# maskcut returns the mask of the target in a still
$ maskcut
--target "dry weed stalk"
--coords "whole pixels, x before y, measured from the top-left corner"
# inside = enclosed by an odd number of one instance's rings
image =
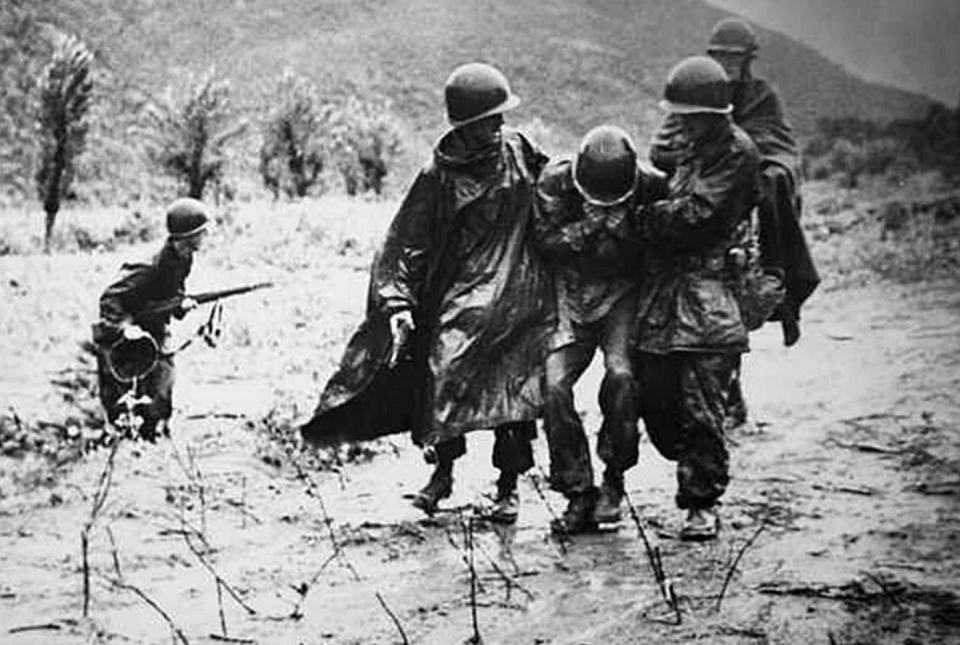
[[[469,515],[465,522],[461,513],[460,520],[464,533],[464,539],[468,557],[468,567],[470,575],[470,588],[471,614],[473,633],[467,643],[478,644],[483,643],[479,630],[477,608],[477,577],[475,565],[474,535],[473,528],[473,515]]]
[[[527,476],[539,498],[542,501],[552,520],[552,525],[559,525],[560,521],[552,506],[549,502],[540,485],[538,478],[534,474],[527,473]],[[567,553],[566,543],[569,537],[564,531],[557,531],[555,534],[557,538],[557,544],[562,556],[566,557]],[[548,479],[538,464],[539,476],[545,481],[549,480]]]
[[[677,625],[682,623],[682,615],[673,584],[668,584],[663,568],[661,551],[659,546],[653,546],[650,542],[641,519],[627,492],[623,493],[632,519],[636,526],[643,545],[657,585],[664,600],[674,613]]]
[[[304,468],[298,459],[290,455],[292,464],[297,472],[299,478],[307,483],[306,494],[316,500],[320,507],[323,523],[327,530],[332,549],[331,559],[339,559],[345,568],[349,570],[355,581],[360,583],[363,579],[347,556],[345,551],[337,539],[332,519],[328,512],[317,483]],[[401,638],[404,645],[409,645],[409,640],[403,628],[396,615],[390,609],[380,591],[376,589],[375,597],[395,626]],[[309,588],[303,590],[301,604]]]
[[[189,641],[181,628],[176,624],[168,613],[153,599],[137,586],[126,581],[120,564],[119,552],[112,531],[108,527],[107,531],[111,544],[115,577],[102,576],[114,587],[132,592],[164,619],[170,629],[173,639],[181,645],[189,645]]]
[[[83,603],[82,614],[84,618],[89,617],[90,593],[90,569],[88,556],[90,536],[103,509],[112,484],[116,456],[120,443],[120,437],[116,437],[109,452],[102,469],[94,492],[89,516],[81,531],[82,568],[83,590]]]
[[[727,572],[715,606],[715,611],[720,612],[721,604],[729,584],[737,568],[739,563],[747,549],[753,544],[767,525],[769,516],[765,516],[757,530],[743,543]]]

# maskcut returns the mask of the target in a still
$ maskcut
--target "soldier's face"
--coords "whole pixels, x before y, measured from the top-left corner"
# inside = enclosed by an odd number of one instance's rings
[[[738,81],[744,79],[744,72],[745,64],[748,59],[745,54],[736,52],[714,51],[708,54],[721,65],[731,81]]]
[[[696,141],[701,138],[716,125],[718,118],[723,118],[725,116],[711,113],[681,114],[681,126],[685,137],[690,141]]]
[[[460,136],[469,149],[481,149],[493,145],[499,144],[501,137],[501,128],[503,124],[503,118],[501,114],[497,114],[466,124],[459,129]]]
[[[208,234],[208,230],[203,230],[195,235],[176,241],[175,245],[179,254],[185,257],[192,257],[192,255],[201,249]]]

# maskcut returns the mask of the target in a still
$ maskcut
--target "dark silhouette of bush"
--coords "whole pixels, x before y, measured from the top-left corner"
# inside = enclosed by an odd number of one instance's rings
[[[304,197],[314,187],[320,184],[328,153],[324,148],[325,129],[329,123],[330,106],[321,104],[314,85],[287,68],[277,83],[275,94],[278,102],[269,109],[262,123],[263,140],[260,150],[259,170],[265,186],[278,198],[281,192],[290,197]]]
[[[81,41],[74,37],[61,35],[57,40],[52,60],[41,74],[37,122],[41,146],[40,161],[36,176],[38,191],[45,213],[45,249],[49,250],[50,240],[57,213],[74,177],[74,162],[83,151],[89,126],[88,116],[93,87],[92,72],[92,54]]]
[[[343,104],[330,113],[330,129],[331,149],[335,165],[343,179],[346,192],[350,196],[370,192],[381,196],[391,161],[399,152],[401,144],[400,129],[396,118],[391,111],[389,103],[383,101],[363,100],[350,96]]]
[[[247,123],[240,119],[233,107],[229,82],[215,77],[215,70],[211,69],[198,79],[190,79],[178,94],[170,87],[163,98],[149,103],[144,112],[144,120],[141,130],[149,159],[164,171],[182,184],[186,195],[201,200],[209,185],[221,185],[228,157],[227,148],[229,142],[244,133]]]

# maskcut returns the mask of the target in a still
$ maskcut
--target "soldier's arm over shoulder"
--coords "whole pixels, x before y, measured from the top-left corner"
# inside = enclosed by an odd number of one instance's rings
[[[759,156],[755,147],[745,134],[736,136],[736,142],[723,153],[704,166],[687,191],[664,200],[655,202],[645,209],[643,217],[644,232],[647,237],[687,245],[697,245],[701,240],[710,236],[715,217],[727,207],[729,202],[737,197],[740,191],[755,185],[759,164]]]
[[[572,163],[568,158],[550,162],[544,169],[537,183],[534,214],[534,239],[537,246],[544,255],[559,261],[584,250],[592,233],[596,232],[596,224],[586,221],[576,213],[570,212],[570,195],[574,189],[571,178]]]
[[[651,140],[649,154],[650,161],[653,166],[668,175],[672,174],[676,167],[678,159],[686,145],[683,139],[679,116],[671,114],[664,121]]]

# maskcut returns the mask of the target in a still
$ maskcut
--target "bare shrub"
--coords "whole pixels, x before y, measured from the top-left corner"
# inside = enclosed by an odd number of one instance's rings
[[[141,132],[145,139],[149,159],[165,172],[180,182],[187,196],[202,199],[207,188],[221,184],[228,158],[228,144],[246,131],[246,123],[237,116],[231,101],[231,87],[229,81],[218,78],[212,68],[198,78],[189,78],[186,84],[178,90],[169,87],[162,98],[149,103],[145,109]]]
[[[364,100],[351,96],[341,105],[331,112],[329,133],[334,164],[343,179],[346,193],[351,196],[371,192],[378,196],[383,193],[384,182],[392,162],[399,153],[401,146],[400,126],[392,113],[389,102],[380,100]]]
[[[260,150],[260,173],[265,186],[271,191],[275,199],[282,193],[289,197],[303,197],[320,183],[328,154],[324,148],[324,135],[331,107],[321,104],[314,85],[288,68],[283,71],[275,89],[277,103],[270,108],[263,120],[262,131],[263,140]]]

